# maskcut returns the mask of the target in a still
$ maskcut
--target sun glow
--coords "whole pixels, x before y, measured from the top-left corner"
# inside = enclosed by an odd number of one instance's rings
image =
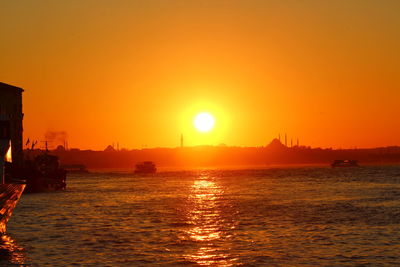
[[[214,116],[209,113],[205,112],[204,112],[197,114],[195,118],[194,119],[194,125],[197,130],[201,132],[207,132],[211,131],[214,127],[215,121]]]
[[[184,136],[185,146],[217,145],[228,142],[228,138],[229,136],[228,131],[230,128],[230,107],[224,103],[215,103],[203,100],[199,100],[194,103],[188,103],[188,105],[183,107],[178,118],[179,120],[177,126],[180,133]],[[206,115],[200,115],[202,114],[208,114]]]

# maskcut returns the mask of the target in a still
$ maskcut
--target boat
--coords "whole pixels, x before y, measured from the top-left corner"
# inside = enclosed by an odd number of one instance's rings
[[[335,168],[336,167],[359,167],[358,162],[357,160],[334,160],[333,164],[332,162],[331,165],[331,166]]]
[[[86,173],[90,172],[88,171],[86,166],[82,164],[63,164],[65,165],[61,165],[60,167],[65,170],[69,173],[76,173],[79,174]]]
[[[22,168],[22,172],[23,176],[26,180],[26,193],[34,193],[54,191],[61,191],[66,189],[66,177],[67,171],[59,166],[59,161],[58,157],[54,155],[50,155],[47,150],[42,154],[38,155],[32,160],[28,159],[24,161],[24,167]]]
[[[151,174],[156,173],[157,169],[155,163],[151,161],[143,161],[145,162],[140,162],[135,165],[135,169],[134,173],[139,174]]]
[[[12,162],[12,156],[11,152],[12,148],[10,133],[10,123],[4,115],[0,115],[0,177],[1,181],[0,188],[0,234],[4,235],[6,231],[6,225],[24,190],[25,184],[21,181],[6,181],[5,172],[5,165]]]

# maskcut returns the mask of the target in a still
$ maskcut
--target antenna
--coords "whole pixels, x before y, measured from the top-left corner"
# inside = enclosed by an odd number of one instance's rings
[[[45,148],[46,152],[50,151],[48,149],[48,145],[49,141],[47,140],[43,141],[40,142],[45,143]]]

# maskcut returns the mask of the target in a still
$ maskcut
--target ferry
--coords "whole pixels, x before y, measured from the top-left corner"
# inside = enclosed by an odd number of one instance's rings
[[[135,169],[134,173],[139,174],[151,174],[156,173],[157,169],[155,163],[151,161],[145,161],[143,162],[138,163],[135,165]]]
[[[358,162],[355,160],[334,160],[334,162],[330,164],[333,168],[338,167],[359,167]]]
[[[79,173],[77,174],[87,173],[89,172],[86,166],[82,164],[65,164],[60,166],[60,168],[64,169],[68,173]]]

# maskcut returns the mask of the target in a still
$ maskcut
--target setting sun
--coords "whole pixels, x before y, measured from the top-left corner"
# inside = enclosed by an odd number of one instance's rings
[[[197,114],[195,118],[194,119],[194,125],[197,130],[201,132],[207,132],[211,131],[214,127],[215,120],[213,116],[209,113],[203,112],[198,114]]]

